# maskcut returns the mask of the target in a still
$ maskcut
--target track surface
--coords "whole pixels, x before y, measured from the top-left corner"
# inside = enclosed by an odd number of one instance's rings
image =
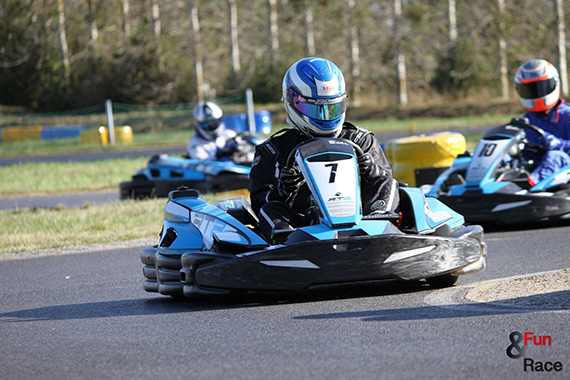
[[[181,379],[259,379],[384,378],[388,379],[419,378],[429,379],[444,378],[466,379],[479,378],[568,378],[570,367],[570,310],[508,307],[499,303],[472,303],[461,298],[468,287],[481,281],[570,267],[568,240],[570,226],[532,230],[492,232],[486,235],[489,249],[488,268],[482,273],[463,277],[453,289],[432,290],[420,283],[382,283],[323,288],[302,293],[255,295],[224,301],[181,301],[143,292],[139,247],[63,255],[0,260],[0,378],[5,379],[154,379],[158,378]],[[553,338],[551,347],[528,347],[527,355],[535,360],[563,362],[563,372],[538,373],[524,372],[522,359],[510,359],[506,353],[512,331],[530,331]]]

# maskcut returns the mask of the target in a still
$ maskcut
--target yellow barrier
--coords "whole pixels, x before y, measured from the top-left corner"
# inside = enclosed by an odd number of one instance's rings
[[[411,186],[418,186],[423,184],[418,182],[419,172],[432,170],[434,174],[428,176],[431,177],[451,166],[455,158],[466,150],[466,144],[464,136],[459,133],[444,132],[435,134],[412,136],[400,139],[390,140],[385,143],[384,148],[387,157],[391,164],[394,176],[399,182],[407,183]],[[435,178],[429,178],[431,181]]]
[[[6,127],[1,130],[1,141],[10,141],[8,142],[27,140],[37,140],[41,139],[42,126],[27,126],[23,127]]]
[[[81,132],[80,137],[80,144],[93,144],[108,145],[110,141],[109,136],[109,132],[107,127],[101,126],[96,129],[88,129]],[[133,142],[133,134],[131,126],[121,126],[115,128],[115,143],[129,144]]]
[[[115,128],[115,141],[118,143],[129,144],[133,142],[133,132],[131,127],[129,126],[121,126]]]
[[[107,145],[109,142],[109,135],[108,131],[106,127],[101,126],[98,128],[92,128],[84,130],[80,134],[80,144],[92,144]]]

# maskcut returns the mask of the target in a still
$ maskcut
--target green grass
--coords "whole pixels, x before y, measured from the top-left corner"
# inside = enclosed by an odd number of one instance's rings
[[[0,178],[5,178],[10,180],[0,181],[0,196],[24,196],[36,194],[52,194],[66,192],[72,192],[91,191],[109,189],[118,189],[120,182],[129,180],[136,171],[146,166],[149,158],[127,158],[123,159],[111,159],[98,161],[76,162],[58,162],[26,163],[7,166],[0,166]],[[480,137],[480,134],[465,134],[468,150],[472,151]]]
[[[108,151],[124,149],[133,149],[142,147],[181,146],[185,145],[194,132],[190,129],[187,130],[168,130],[159,132],[133,133],[133,144],[118,144],[114,146],[88,145],[80,144],[78,139],[40,140],[32,140],[13,142],[0,142],[0,157],[27,156],[96,151]],[[510,116],[498,114],[493,115],[469,116],[448,118],[438,117],[428,117],[404,119],[388,118],[375,120],[371,119],[356,121],[355,123],[374,132],[405,131],[411,134],[418,134],[431,129],[447,129],[459,131],[464,127],[475,126],[489,126],[501,124],[510,120]],[[273,132],[288,126],[284,123],[274,121]]]
[[[97,161],[79,162],[59,162],[25,163],[0,167],[0,178],[7,179],[0,182],[0,195],[6,196],[59,193],[64,192],[75,192],[108,189],[117,189],[121,181],[130,180],[135,171],[146,166],[148,158],[128,158],[124,159],[113,159]]]
[[[466,127],[481,126],[490,126],[497,125],[508,122],[511,116],[503,115],[483,115],[481,116],[471,116],[447,118],[416,118],[403,120],[393,118],[378,120],[363,120],[356,123],[360,126],[374,132],[393,131],[406,131],[412,134],[418,134],[425,130],[442,129],[448,129],[460,132],[462,128]]]
[[[59,248],[130,240],[144,238],[158,238],[163,219],[162,209],[166,203],[166,199],[152,199],[140,201],[125,201],[120,203],[97,205],[87,205],[76,208],[69,208],[62,206],[50,209],[42,208],[11,211],[0,211],[0,254],[24,252],[32,252],[45,249]],[[203,195],[207,201],[213,203],[217,199],[243,196],[244,191],[215,194],[207,194]]]
[[[0,157],[27,156],[49,155],[65,153],[87,152],[98,151],[109,151],[127,149],[134,149],[142,147],[177,146],[184,146],[194,132],[188,131],[173,130],[154,133],[147,133],[133,134],[133,144],[120,144],[103,146],[95,144],[80,144],[79,139],[75,138],[47,140],[29,140],[13,142],[0,142]]]
[[[60,207],[52,209],[29,209],[14,211],[0,211],[0,254],[7,253],[27,252],[45,249],[67,247],[154,237],[160,230],[162,219],[161,209],[166,201],[157,199],[145,201],[133,201],[95,206],[89,205],[78,208],[72,208]]]

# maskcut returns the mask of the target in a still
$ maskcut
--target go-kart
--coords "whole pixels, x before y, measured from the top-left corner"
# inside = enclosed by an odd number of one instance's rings
[[[234,149],[219,152],[219,160],[202,160],[179,157],[173,157],[166,155],[156,155],[151,158],[146,167],[136,172],[131,180],[120,183],[120,199],[137,199],[151,197],[167,197],[170,191],[174,190],[181,186],[187,186],[203,192],[218,192],[249,188],[249,175],[255,147],[265,139],[253,134],[245,133],[236,136],[230,144]]]
[[[258,220],[247,201],[242,198],[222,200],[213,205],[206,202],[196,190],[180,190],[171,192],[164,208],[164,221],[158,245],[142,249],[140,257],[144,267],[144,290],[165,295],[191,297],[225,295],[247,291],[297,291],[316,285],[388,279],[410,280],[425,279],[434,287],[452,286],[458,276],[479,271],[485,267],[486,244],[483,240],[483,229],[479,226],[465,226],[463,217],[436,199],[426,198],[420,189],[403,187],[399,189],[401,200],[398,213],[362,215],[357,158],[363,152],[346,139],[320,138],[307,141],[295,148],[288,160],[288,166],[298,165],[310,189],[316,212],[313,223],[291,230],[277,231],[284,243],[276,244],[266,241],[258,231]]]
[[[526,118],[513,118],[510,123],[493,128],[486,133],[478,143],[472,155],[468,154],[458,157],[450,168],[441,174],[426,195],[436,197],[453,209],[462,214],[468,223],[490,223],[517,224],[545,220],[554,220],[570,216],[570,166],[565,167],[534,185],[527,181],[535,163],[532,157],[539,157],[545,153],[547,148],[527,140],[526,133],[537,133],[543,137],[546,133],[537,126],[529,124]]]

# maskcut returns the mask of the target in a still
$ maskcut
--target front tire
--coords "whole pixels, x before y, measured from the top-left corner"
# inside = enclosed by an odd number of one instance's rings
[[[451,274],[444,274],[446,275],[437,276],[425,279],[432,288],[444,288],[452,286],[457,282],[459,276],[455,276]]]

